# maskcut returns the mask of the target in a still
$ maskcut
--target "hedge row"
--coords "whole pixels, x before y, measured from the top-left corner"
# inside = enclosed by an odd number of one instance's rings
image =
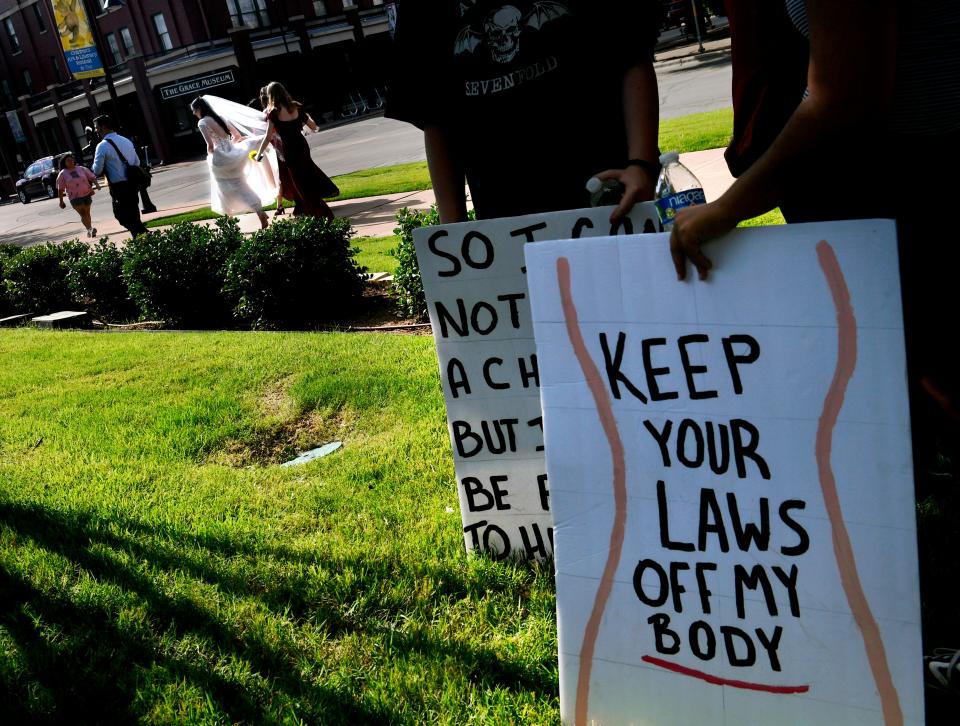
[[[0,245],[0,317],[18,313],[42,314],[67,309],[87,309],[105,321],[160,320],[173,327],[212,328],[247,326],[259,329],[306,329],[336,320],[353,311],[362,294],[364,270],[356,264],[350,241],[353,232],[347,219],[319,220],[308,216],[279,221],[247,238],[234,218],[222,217],[212,226],[183,223],[130,240],[123,249],[102,238],[93,248],[77,241],[21,249],[10,245]]]

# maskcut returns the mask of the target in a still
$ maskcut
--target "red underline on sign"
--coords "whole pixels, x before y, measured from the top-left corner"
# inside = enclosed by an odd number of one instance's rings
[[[643,661],[680,674],[700,679],[712,684],[729,686],[737,688],[781,694],[804,693],[809,691],[809,685],[786,686],[755,683],[719,677],[651,656],[646,655],[642,657]]]

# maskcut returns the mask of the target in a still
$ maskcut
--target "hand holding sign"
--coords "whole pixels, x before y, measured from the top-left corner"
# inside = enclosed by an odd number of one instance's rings
[[[687,261],[689,260],[697,270],[699,279],[705,280],[714,263],[702,252],[702,245],[726,234],[736,227],[737,220],[726,212],[722,200],[702,205],[692,206],[678,212],[671,231],[669,243],[671,254],[678,280],[686,279]]]

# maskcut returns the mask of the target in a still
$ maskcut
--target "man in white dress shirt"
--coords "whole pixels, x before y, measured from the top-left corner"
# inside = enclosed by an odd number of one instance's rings
[[[112,119],[105,114],[94,119],[94,129],[102,140],[96,147],[92,170],[98,177],[102,172],[106,175],[112,200],[114,216],[121,225],[130,231],[133,236],[144,234],[148,231],[141,220],[138,205],[139,190],[136,184],[127,179],[127,165],[140,166],[140,159],[131,140],[116,133]]]

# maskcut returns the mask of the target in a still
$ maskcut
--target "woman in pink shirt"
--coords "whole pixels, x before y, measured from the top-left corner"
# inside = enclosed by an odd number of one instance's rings
[[[95,237],[98,231],[92,226],[91,213],[92,196],[100,186],[95,175],[90,169],[76,164],[73,154],[68,154],[61,159],[60,166],[61,170],[55,183],[59,193],[59,203],[62,210],[66,207],[63,198],[66,191],[71,204],[80,216],[88,237]]]

